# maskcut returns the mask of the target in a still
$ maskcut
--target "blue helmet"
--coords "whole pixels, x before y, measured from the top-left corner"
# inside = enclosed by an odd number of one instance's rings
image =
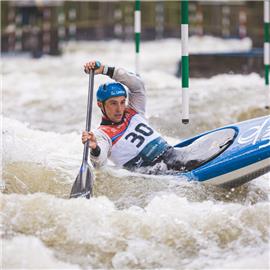
[[[97,95],[97,101],[99,101],[103,102],[112,97],[124,96],[127,97],[127,93],[123,85],[119,83],[105,83],[107,84],[100,85],[97,92],[96,97]]]

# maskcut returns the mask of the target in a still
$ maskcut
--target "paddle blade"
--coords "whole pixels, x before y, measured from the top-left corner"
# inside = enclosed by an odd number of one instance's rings
[[[88,163],[83,163],[80,169],[80,171],[72,187],[70,198],[73,198],[84,197],[88,199],[92,196],[92,190],[94,178],[91,168]]]

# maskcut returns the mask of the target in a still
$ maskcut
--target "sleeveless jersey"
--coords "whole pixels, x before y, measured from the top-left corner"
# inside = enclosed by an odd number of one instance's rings
[[[160,134],[150,127],[142,116],[132,109],[126,109],[124,118],[122,124],[102,125],[98,128],[110,137],[112,144],[110,159],[118,166],[122,166],[130,168],[134,167],[138,167],[150,165],[156,160],[170,147],[165,140],[161,138]]]

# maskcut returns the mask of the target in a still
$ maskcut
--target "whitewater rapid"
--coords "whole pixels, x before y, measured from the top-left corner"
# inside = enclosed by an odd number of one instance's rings
[[[94,198],[88,201],[83,199],[68,200],[71,187],[80,167],[83,148],[80,138],[85,123],[88,76],[83,73],[83,64],[88,60],[97,59],[105,63],[134,70],[134,44],[130,42],[80,42],[68,44],[62,57],[44,57],[40,59],[32,59],[27,56],[2,56],[2,69],[3,107],[2,114],[2,180],[6,187],[1,197],[2,208],[1,219],[1,229],[4,269],[36,269],[42,267],[48,269],[93,269],[98,268],[133,269],[143,268],[204,269],[269,269],[269,196],[270,192],[269,173],[235,189],[227,190],[168,176],[155,176],[129,172],[123,169],[117,171],[111,164],[95,172]],[[181,124],[181,82],[175,75],[181,51],[180,40],[169,39],[152,42],[143,42],[141,46],[141,75],[147,88],[147,116],[151,124],[172,144],[203,131],[269,113],[265,108],[264,79],[254,73],[249,75],[221,74],[208,79],[190,79],[190,102],[191,122],[188,126]],[[227,51],[249,50],[251,46],[250,40],[223,40],[210,37],[195,37],[190,40],[190,52]],[[101,117],[98,107],[93,107],[93,127],[97,127]],[[95,88],[109,79],[103,76],[95,76]]]

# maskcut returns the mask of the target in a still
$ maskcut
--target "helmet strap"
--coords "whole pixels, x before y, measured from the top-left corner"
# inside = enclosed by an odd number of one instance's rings
[[[102,101],[102,105],[103,105],[101,109],[102,113],[106,118],[110,120],[107,114],[106,115],[105,104],[106,101]]]

